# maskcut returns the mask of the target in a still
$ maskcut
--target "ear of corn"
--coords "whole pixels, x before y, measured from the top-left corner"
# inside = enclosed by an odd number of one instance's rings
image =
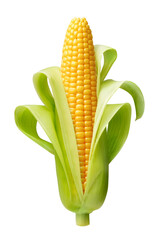
[[[63,48],[63,52],[61,68],[61,75],[65,89],[66,94],[72,118],[75,131],[79,156],[81,177],[83,192],[85,191],[85,187],[87,178],[88,166],[91,143],[93,131],[94,119],[96,110],[97,102],[96,88],[97,82],[96,69],[95,58],[95,54],[92,37],[91,31],[87,22],[85,18],[80,19],[76,18],[71,21],[71,22],[67,30]]]
[[[75,19],[72,20],[67,31],[63,48],[63,54],[61,68],[57,67],[53,67],[45,69],[35,74],[33,78],[35,88],[44,105],[22,106],[17,107],[15,111],[15,120],[18,127],[24,134],[51,153],[55,155],[56,167],[60,197],[65,207],[71,211],[76,213],[76,223],[83,226],[89,224],[89,214],[100,207],[103,203],[107,194],[108,182],[108,174],[109,164],[118,153],[125,142],[129,131],[131,115],[131,109],[130,104],[126,103],[118,104],[108,104],[108,102],[115,92],[120,88],[128,92],[133,98],[135,104],[136,114],[136,119],[142,118],[144,110],[144,99],[141,91],[137,85],[128,81],[122,81],[104,80],[117,55],[115,49],[100,45],[93,46],[92,35],[86,19]],[[46,141],[40,138],[37,132],[37,121],[42,126],[50,141]],[[101,68],[101,59],[103,55],[104,63]]]

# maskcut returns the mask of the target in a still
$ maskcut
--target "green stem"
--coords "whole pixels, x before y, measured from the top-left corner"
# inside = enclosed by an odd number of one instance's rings
[[[77,214],[76,212],[76,224],[79,226],[85,226],[89,225],[89,214]]]

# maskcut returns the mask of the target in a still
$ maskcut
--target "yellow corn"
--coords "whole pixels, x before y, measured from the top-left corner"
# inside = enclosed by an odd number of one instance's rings
[[[96,89],[96,74],[95,55],[91,31],[88,23],[85,18],[74,18],[71,22],[67,30],[63,48],[62,62],[61,67],[61,75],[65,89],[66,94],[72,118],[74,126],[76,137],[79,156],[81,177],[83,192],[85,191],[85,187],[87,178],[88,164],[92,137],[94,120],[96,109],[97,102]]]

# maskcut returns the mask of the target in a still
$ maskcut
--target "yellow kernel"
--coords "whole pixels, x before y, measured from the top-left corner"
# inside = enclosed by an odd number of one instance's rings
[[[89,111],[87,110],[91,111],[92,107],[91,105],[84,105],[84,110]]]
[[[92,102],[89,98],[88,100],[84,100],[84,104],[87,105],[92,103]]]
[[[90,89],[90,85],[84,85],[84,89]]]
[[[83,43],[83,39],[81,38],[77,38],[77,42],[78,44],[81,43],[82,44]]]
[[[84,74],[89,74],[90,72],[90,70],[88,69],[84,69]]]
[[[87,53],[89,56],[89,48],[84,48],[84,53]],[[89,58],[88,59],[89,61]]]
[[[94,96],[96,96],[96,91],[91,91],[91,95]]]
[[[84,142],[84,138],[79,138],[81,139],[77,139],[77,143],[79,144],[83,144]]]
[[[84,122],[76,122],[75,125],[77,127],[84,127]]]
[[[90,149],[91,145],[91,143],[86,143],[84,144],[85,148]]]
[[[87,38],[87,33],[85,32],[83,32],[83,38]]]
[[[84,90],[84,86],[77,86],[77,92],[82,93]]]
[[[91,86],[96,86],[96,81],[91,81]],[[91,80],[93,80],[93,78],[96,79],[94,75],[93,76],[91,76]],[[92,77],[94,77],[92,78]]]
[[[84,82],[82,81],[77,81],[77,85],[82,86],[84,86]]]
[[[71,57],[72,62],[73,61],[77,61],[78,57],[74,55],[74,56]]]
[[[81,178],[83,178],[87,175],[83,172],[83,174],[81,171]]]
[[[91,116],[92,111],[89,111],[85,110],[84,113],[84,115],[88,115]]]
[[[89,154],[90,153],[90,149],[85,149],[85,154]]]
[[[91,86],[91,90],[95,92],[96,90],[96,86]]]
[[[83,108],[83,105],[79,104],[76,105],[76,102],[75,104],[77,110],[83,110],[84,106]]]
[[[76,93],[76,88],[69,88],[69,93]]]
[[[89,47],[89,50],[91,50],[91,53],[93,56],[94,52],[93,53],[94,47],[91,45],[87,46]]]
[[[88,43],[84,42],[83,44],[84,48],[88,48]]]
[[[96,97],[94,96],[92,96],[91,99],[92,101],[96,101]]]
[[[85,172],[88,172],[88,165],[85,165]],[[85,178],[87,178],[86,176]]]
[[[83,36],[82,32],[80,32],[77,34],[77,38],[82,38]]]
[[[83,42],[88,42],[88,40],[85,36],[83,39]]]
[[[78,150],[79,155],[83,155],[84,154],[84,150]],[[84,135],[84,133],[79,133],[82,134]]]
[[[64,85],[65,87],[69,87],[69,82],[66,82],[65,80]]]
[[[69,76],[70,76],[71,73],[67,71],[66,70],[66,75]]]
[[[85,132],[85,137],[92,137],[92,132]]]
[[[84,64],[84,59],[78,59],[78,64]]]
[[[80,166],[84,166],[85,162],[84,164],[85,158],[85,156],[83,155],[79,155]]]
[[[84,191],[85,187],[84,186],[85,178],[83,176],[81,179],[83,191]]]
[[[84,69],[84,65],[79,64],[77,67],[79,70],[83,70]]]
[[[82,70],[77,70],[77,74],[80,75],[84,75],[84,71]]]
[[[84,120],[84,116],[76,116],[75,119],[76,122],[83,122]]]
[[[84,150],[85,146],[85,144],[78,144],[78,150]]]
[[[85,166],[83,164],[80,168],[80,172],[83,173],[86,171]]]
[[[69,87],[65,87],[67,86],[64,87],[66,92],[67,90],[68,92]]]
[[[69,101],[69,107],[71,108],[75,108],[76,104],[75,102],[71,103]]]
[[[71,66],[70,71],[72,72],[70,73],[75,73],[77,69],[77,66],[73,67],[75,66]]]
[[[84,44],[81,42],[84,40],[80,41],[79,41],[77,45],[79,49],[80,48],[84,48]]]
[[[84,138],[85,137],[85,133],[83,132],[76,132],[76,137],[79,138]],[[83,154],[79,154],[82,155],[85,153],[83,151]]]
[[[87,38],[90,40],[91,40],[92,36],[91,34],[88,34]]]
[[[76,81],[76,76],[75,78],[74,73],[71,73],[71,76],[68,81],[71,83],[75,83]]]
[[[90,55],[90,60],[95,60],[95,54],[91,54],[93,55]],[[93,53],[94,53],[94,52],[93,51]]]
[[[92,106],[97,106],[97,101],[91,101]]]
[[[84,30],[82,31],[87,33],[87,31],[86,27],[81,28]]]
[[[95,71],[96,67],[97,66],[90,66],[90,70],[93,71],[91,70]]]
[[[84,67],[85,69],[89,69],[90,65],[89,67],[89,64],[85,64],[85,61],[84,63]]]
[[[84,74],[84,78],[86,79],[90,79],[90,74]]]
[[[87,79],[85,79],[84,82],[85,85],[90,85],[91,84],[91,80]]]
[[[77,31],[74,31],[74,36],[77,36]]]
[[[76,83],[72,82],[66,84],[70,85],[69,86],[71,89],[71,87],[74,88],[76,87]]]
[[[78,52],[76,51],[71,51],[71,56],[73,53],[73,56],[78,56]]]
[[[71,114],[75,114],[75,108],[71,108],[70,106],[70,110]]]
[[[85,143],[91,143],[91,137],[85,137]]]
[[[71,61],[71,66],[72,66],[75,67],[73,66],[77,67],[77,61]]]
[[[84,54],[83,53],[79,53],[78,56],[79,59],[84,59]]]
[[[84,49],[83,48],[79,48],[78,51],[78,53],[82,53],[83,54],[84,53]]]
[[[76,104],[83,104],[84,103],[83,99],[77,99],[76,102]]]
[[[80,26],[78,29],[78,32],[82,32],[82,28]]]
[[[91,126],[91,121],[85,121],[84,125],[85,123],[85,127],[87,127]]]
[[[91,90],[89,89],[85,89],[84,92],[85,95],[91,95]]]
[[[77,80],[83,81],[84,79],[84,75],[77,75]]]
[[[87,64],[89,67],[89,59],[84,59],[84,64]]]
[[[77,116],[83,116],[84,114],[83,110],[76,110],[75,113]]]
[[[96,110],[96,106],[92,106],[92,112],[95,112]]]
[[[87,152],[85,155],[85,160],[89,160],[89,154]],[[88,165],[88,164],[87,163],[87,165]]]
[[[83,94],[81,93],[77,93],[76,95],[76,99],[83,99]]]
[[[68,50],[67,53],[68,55],[72,55],[72,51],[70,50]],[[74,53],[74,52],[73,51],[73,53]]]
[[[83,98],[84,100],[91,99],[91,95],[84,95]]]
[[[91,121],[91,116],[84,116],[84,120],[87,121]]]
[[[86,59],[89,59],[89,54],[88,53],[84,53],[83,57]]]
[[[92,126],[88,126],[90,127],[85,127],[84,130],[87,131],[92,131],[93,130]]]
[[[75,113],[71,113],[72,120],[74,121],[75,119]]]

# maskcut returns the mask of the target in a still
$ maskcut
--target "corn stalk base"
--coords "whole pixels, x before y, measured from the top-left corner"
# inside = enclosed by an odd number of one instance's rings
[[[89,214],[76,214],[76,224],[79,226],[86,226],[90,224],[89,219]]]

